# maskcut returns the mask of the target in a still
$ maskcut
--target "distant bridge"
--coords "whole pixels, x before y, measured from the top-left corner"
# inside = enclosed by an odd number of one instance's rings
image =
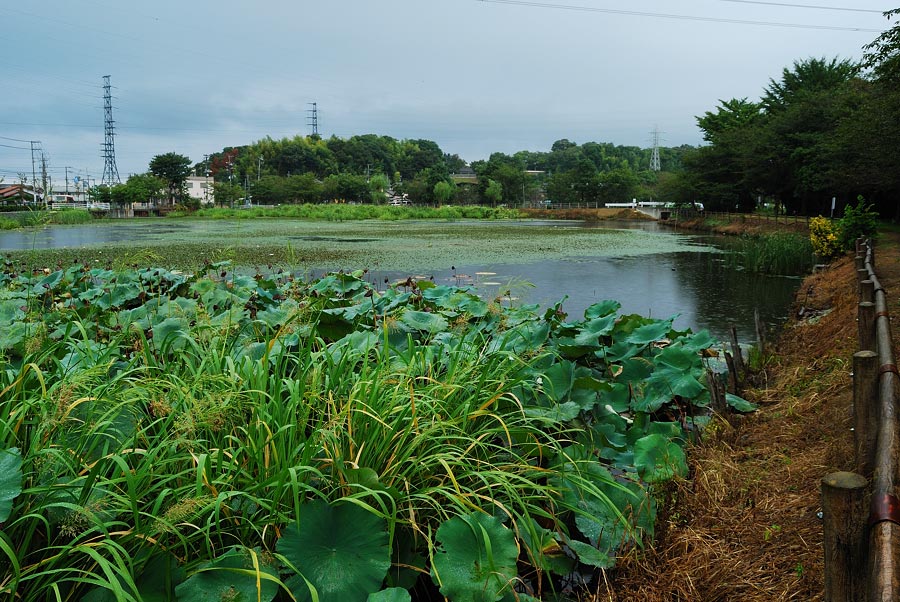
[[[629,208],[659,220],[668,220],[674,210],[666,207],[666,203],[660,202],[633,202],[631,203],[606,203],[606,207],[611,208]]]

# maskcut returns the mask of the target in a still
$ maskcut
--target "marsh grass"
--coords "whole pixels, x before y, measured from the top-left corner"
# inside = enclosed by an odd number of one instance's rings
[[[55,358],[70,354],[72,346],[61,341],[23,359],[24,370],[12,381],[8,371],[0,387],[5,401],[0,424],[4,447],[19,446],[25,459],[27,505],[4,526],[2,542],[16,568],[6,573],[0,591],[15,592],[22,600],[69,599],[92,584],[120,591],[120,599],[137,599],[140,559],[164,552],[189,571],[235,544],[273,549],[283,525],[298,521],[302,504],[309,499],[349,499],[388,520],[392,534],[402,529],[426,540],[446,517],[483,509],[511,521],[548,516],[547,501],[556,497],[541,463],[542,449],[560,452],[565,438],[546,436],[551,425],[529,419],[509,392],[520,364],[515,357],[489,359],[471,353],[470,343],[448,349],[447,370],[439,374],[409,350],[410,364],[399,365],[383,352],[372,361],[353,353],[327,355],[314,339],[291,353],[284,348],[266,358],[236,360],[221,330],[207,324],[203,341],[191,341],[175,355],[139,336],[120,334],[109,345],[139,350],[125,365],[88,350],[78,362],[91,369],[71,369]],[[511,439],[534,441],[533,452],[516,451]]]
[[[737,240],[728,256],[727,263],[732,267],[736,267],[757,273],[784,275],[802,275],[810,272],[815,262],[815,256],[808,236],[795,233],[776,232],[756,235],[742,235]]]
[[[224,208],[212,208],[200,210],[190,215],[195,217],[211,219],[289,218],[294,219],[333,221],[366,220],[381,220],[390,221],[416,219],[456,220],[461,219],[516,219],[522,217],[517,209],[448,205],[437,207],[368,205],[328,204],[301,204],[299,205],[284,205],[276,207],[253,207],[236,209]]]

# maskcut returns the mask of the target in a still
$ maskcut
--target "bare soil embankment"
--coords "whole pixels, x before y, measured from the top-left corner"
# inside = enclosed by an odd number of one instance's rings
[[[660,517],[656,545],[626,559],[603,583],[597,584],[591,602],[734,601],[764,602],[823,599],[823,562],[820,511],[820,480],[827,472],[854,469],[851,424],[852,385],[851,380],[852,355],[856,350],[856,309],[858,298],[853,261],[847,257],[805,279],[795,300],[794,315],[771,350],[754,388],[744,391],[744,395],[761,406],[755,414],[715,421],[702,443],[689,451],[691,470],[688,479],[671,486]],[[889,306],[895,308],[900,295],[900,242],[896,236],[886,236],[878,245],[876,270],[888,296]],[[895,350],[899,338],[894,328]]]

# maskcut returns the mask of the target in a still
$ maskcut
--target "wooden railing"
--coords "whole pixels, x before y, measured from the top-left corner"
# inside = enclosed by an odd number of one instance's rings
[[[825,564],[825,601],[900,602],[900,500],[897,487],[898,456],[900,452],[900,430],[898,426],[898,390],[900,379],[893,352],[890,320],[885,292],[875,273],[875,252],[870,240],[857,242],[856,268],[860,298],[858,316],[859,351],[853,356],[853,413],[856,472],[829,473],[822,481],[822,496]]]

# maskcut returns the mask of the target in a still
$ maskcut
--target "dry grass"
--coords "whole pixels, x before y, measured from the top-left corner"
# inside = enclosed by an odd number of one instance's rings
[[[759,412],[742,418],[718,419],[701,444],[692,449],[690,479],[674,484],[664,495],[657,542],[653,547],[624,560],[588,600],[592,602],[735,601],[762,602],[823,599],[823,570],[819,491],[821,477],[832,471],[852,469],[851,393],[850,358],[855,350],[857,297],[852,260],[845,259],[806,279],[798,294],[795,316],[802,312],[806,319],[794,319],[785,329],[765,373],[760,376],[757,387],[744,394],[761,405]],[[897,247],[880,248],[879,270],[886,285],[900,279]],[[900,290],[888,288],[888,295],[896,299]]]

